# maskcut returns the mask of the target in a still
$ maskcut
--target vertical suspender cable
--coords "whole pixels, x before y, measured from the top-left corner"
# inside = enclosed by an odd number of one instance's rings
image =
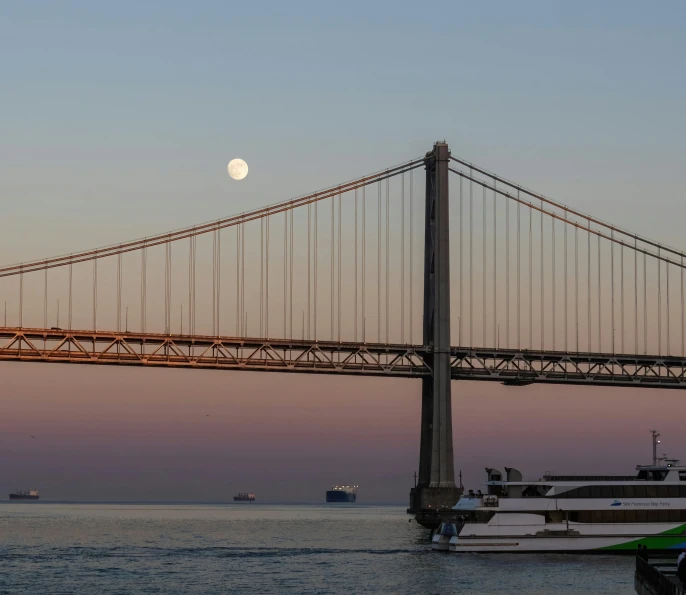
[[[165,257],[164,280],[164,298],[165,302],[164,307],[164,333],[169,334],[168,322],[169,320],[169,253],[169,247],[168,243],[164,243]]]
[[[658,355],[662,355],[662,288],[662,284],[661,280],[662,276],[662,268],[660,255],[661,251],[659,245],[657,250],[658,258],[656,259],[658,270],[657,296],[658,310]]]
[[[482,347],[486,348],[486,312],[487,308],[486,281],[487,275],[486,256],[487,232],[486,228],[487,224],[486,203],[486,188],[484,185],[482,188],[482,306],[481,310],[482,326]]]
[[[578,234],[579,228],[576,224],[574,229],[575,233],[575,257],[574,261],[575,265],[575,319],[576,352],[579,353],[579,270],[578,239]]]
[[[117,319],[117,332],[120,332],[121,328],[121,252],[117,256]]]
[[[403,171],[401,175],[401,225],[400,242],[401,264],[400,268],[401,282],[401,290],[400,297],[401,301],[400,314],[400,340],[401,344],[405,342],[404,325],[405,303],[405,245],[404,241],[405,233],[405,175]]]
[[[48,291],[48,270],[47,266],[44,270],[44,325],[43,329],[47,329],[47,313]],[[97,328],[94,321],[93,329],[95,332],[96,328]],[[97,257],[94,261],[96,263],[97,261]],[[5,325],[6,327],[6,320]],[[47,262],[46,260],[46,266]]]
[[[521,349],[521,270],[521,206],[519,202],[517,204],[517,349]],[[519,200],[519,188],[517,191]]]
[[[389,217],[389,187],[390,183],[389,178],[386,178],[386,193],[385,216],[385,286],[385,338],[387,345],[389,342],[389,257],[389,238],[390,234]]]
[[[217,307],[216,316],[217,324],[217,336],[221,335],[220,323],[221,303],[221,237],[222,231],[218,226],[217,231]]]
[[[318,282],[317,284],[318,276],[318,202],[314,202],[314,259],[313,263],[314,271],[314,324],[313,328],[314,332],[314,340],[317,341],[317,312],[318,290]]]
[[[533,350],[533,248],[532,244],[533,238],[532,228],[533,224],[533,209],[529,207],[529,236],[528,257],[529,292],[528,296],[529,300],[529,335],[528,348]]]
[[[564,264],[563,268],[564,280],[564,297],[563,301],[564,319],[564,351],[568,351],[568,274],[568,229],[567,218],[568,214],[566,209],[563,214],[565,219],[564,226],[564,230],[563,239],[564,247],[563,251],[564,255]]]
[[[601,270],[601,240],[600,235],[597,236],[598,242],[598,351],[602,353],[602,316],[601,309],[602,293]]]
[[[666,273],[666,355],[669,356],[670,354],[670,270],[668,261],[665,265]]]
[[[167,323],[168,329],[168,333],[171,333],[171,315],[172,287],[172,274],[173,270],[172,251],[172,241],[167,242],[167,247],[169,254],[169,265],[168,284],[169,288],[168,293],[169,298],[168,311],[168,319]]]
[[[638,355],[638,343],[639,339],[638,320],[638,268],[637,264],[638,258],[637,244],[637,240],[635,237],[634,262],[634,334],[634,340],[635,348],[634,353]]]
[[[341,298],[342,262],[342,254],[341,250],[342,246],[342,197],[340,193],[338,196],[338,294],[337,298],[338,304],[338,319],[337,323],[338,329],[338,342],[341,342],[341,323],[342,305]]]
[[[331,196],[331,219],[330,242],[330,340],[334,341],[334,317],[335,301],[334,297],[335,261],[335,196]]]
[[[615,248],[614,237],[615,230],[611,228],[610,233],[610,331],[612,334],[612,354],[614,355],[616,351],[615,346]]]
[[[287,309],[288,305],[287,296],[288,260],[288,213],[287,209],[284,213],[284,233],[283,238],[284,242],[283,251],[283,334],[282,336],[284,340],[288,337],[287,330]]]
[[[171,332],[171,305],[172,283],[172,245],[171,241],[166,242],[167,258],[168,262],[166,283],[167,285],[167,318],[166,322],[167,332],[169,335]]]
[[[497,194],[495,190],[495,180],[494,180],[493,203],[493,252],[494,256],[493,271],[493,292],[494,296],[492,313],[493,317],[493,336],[492,345],[495,347],[499,347],[497,307],[498,294],[497,273]]]
[[[646,254],[644,251],[643,256],[643,283],[644,287],[643,306],[644,311],[643,314],[644,338],[644,355],[647,355],[647,343],[648,339],[647,324],[647,269]]]
[[[217,230],[215,229],[212,233],[212,245],[213,249],[212,270],[212,332],[213,336],[217,336],[216,327],[216,311],[217,303],[216,305],[217,283],[216,277],[217,263],[217,245],[216,238]]]
[[[270,262],[269,257],[270,249],[269,251],[270,243],[270,216],[268,213],[266,217],[265,228],[266,235],[265,248],[266,255],[265,258],[265,336],[270,339],[269,328],[269,264]]]
[[[289,292],[289,337],[292,341],[293,335],[293,286],[294,264],[294,210],[290,209],[290,238],[289,257],[290,261]]]
[[[92,310],[93,319],[92,324],[92,328],[94,332],[97,330],[97,265],[97,249],[93,261],[93,287]],[[145,332],[143,328],[141,332]]]
[[[354,194],[354,272],[354,324],[353,339],[356,343],[358,339],[357,331],[358,327],[358,269],[357,271],[358,263],[358,192],[356,187]]]
[[[312,205],[308,203],[307,208],[307,338],[310,339],[310,326],[311,318],[312,284],[310,280],[311,275],[310,270],[312,263],[312,249],[311,245],[312,225]]]
[[[362,186],[362,236],[361,283],[361,313],[362,335],[362,341],[366,342],[365,330],[366,330],[365,322],[366,298],[366,186]]]
[[[681,357],[684,358],[684,275],[683,270],[684,272],[683,253],[681,256],[680,281],[680,291],[681,313]]]
[[[552,264],[551,268],[552,276],[552,341],[553,351],[556,351],[556,329],[557,325],[556,316],[556,255],[555,226],[555,218],[551,218],[551,229],[552,245],[551,256]]]
[[[197,236],[194,235],[192,239],[192,283],[191,290],[192,288],[191,298],[192,296],[191,305],[191,323],[192,333],[195,334],[196,330],[196,264],[197,242]],[[241,236],[242,234],[242,228],[241,230]]]
[[[510,199],[505,200],[506,210],[505,237],[505,266],[506,272],[505,276],[506,284],[505,315],[505,347],[510,348],[510,275],[509,271],[510,255],[510,218],[509,214],[510,208]],[[494,189],[497,183],[497,182],[494,178]]]
[[[247,336],[247,313],[245,307],[245,223],[241,223],[241,296],[241,307],[242,319],[244,322],[243,336]],[[194,307],[195,305],[195,297],[194,299]],[[195,312],[194,314],[194,320],[195,318]],[[194,291],[195,293],[195,286]]]
[[[469,200],[470,204],[469,223],[469,235],[470,255],[469,274],[470,278],[469,289],[470,298],[469,303],[469,307],[470,311],[469,316],[469,342],[470,347],[474,347],[473,336],[473,179],[473,173],[470,167],[470,191]]]
[[[588,322],[587,337],[588,351],[592,352],[592,326],[591,291],[591,222],[588,218],[588,226],[587,261],[587,316]]]
[[[541,324],[540,328],[541,342],[541,350],[545,350],[545,312],[544,289],[544,226],[543,201],[541,201],[540,228],[540,302]]]
[[[240,242],[241,228],[240,224],[235,226],[236,232],[236,315],[235,325],[236,329],[236,336],[241,336],[241,324],[240,301]],[[191,278],[189,275],[189,304],[192,304],[191,290],[192,284]],[[192,335],[191,318],[191,309],[189,306],[189,325]],[[191,263],[193,258],[192,251],[193,235],[191,238]],[[189,263],[189,267],[193,266]]]
[[[68,304],[69,308],[68,313],[68,326],[69,330],[72,330],[72,306],[73,284],[73,265],[70,258],[69,267],[69,295]]]
[[[498,318],[498,207],[497,201],[498,195],[496,191],[496,181],[494,177],[493,182],[493,346],[500,348],[500,342]],[[504,250],[507,251],[507,245]]]
[[[622,353],[625,353],[625,347],[624,343],[625,335],[625,326],[624,289],[624,246],[622,243],[620,250],[620,292],[621,296],[620,301],[621,325],[621,339],[620,348]]]
[[[264,295],[263,291],[264,277],[264,257],[263,253],[264,247],[264,233],[265,219],[261,217],[260,222],[260,279],[259,294],[260,298],[259,319],[259,329],[260,337],[264,337],[263,331],[264,311]]]
[[[413,344],[413,263],[414,259],[413,246],[413,238],[414,234],[413,217],[414,208],[413,193],[413,169],[410,172],[410,231],[410,252],[409,273],[410,281],[409,304],[409,322],[410,344]],[[460,185],[460,215],[462,215],[462,188]],[[462,291],[462,279],[460,276],[460,296]],[[460,313],[462,310],[462,299],[460,299]],[[460,232],[460,242],[462,242],[462,232]],[[460,221],[460,230],[461,230],[462,221]],[[460,254],[460,264],[462,256]]]
[[[498,195],[495,189],[496,180],[493,180],[493,347],[500,347],[500,338],[498,335],[498,252],[498,214],[497,201]]]
[[[377,184],[378,191],[377,210],[377,343],[381,343],[381,237],[382,233],[381,224],[381,184],[380,180]]]
[[[464,284],[463,279],[463,259],[464,249],[463,234],[463,177],[459,176],[459,224],[458,228],[459,232],[459,304],[458,331],[458,345],[462,346],[463,305],[464,299],[464,295],[463,288]],[[411,251],[410,267],[412,264],[412,250]],[[410,315],[412,310],[410,306]],[[412,293],[411,291],[410,298]],[[412,233],[412,225],[411,230]]]
[[[23,329],[23,269],[21,267],[19,277],[19,327]]]
[[[141,326],[141,330],[144,334],[146,332],[147,322],[146,318],[147,310],[146,306],[147,302],[147,248],[145,243],[141,251]],[[96,295],[97,293],[97,264],[96,266]]]

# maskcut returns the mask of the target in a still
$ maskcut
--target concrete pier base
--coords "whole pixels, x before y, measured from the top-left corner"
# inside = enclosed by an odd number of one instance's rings
[[[407,511],[410,514],[414,514],[416,521],[424,526],[434,528],[438,526],[442,520],[452,520],[454,515],[456,518],[458,514],[452,511],[452,507],[456,504],[463,490],[457,486],[447,487],[418,486],[411,489],[410,496],[410,506]]]

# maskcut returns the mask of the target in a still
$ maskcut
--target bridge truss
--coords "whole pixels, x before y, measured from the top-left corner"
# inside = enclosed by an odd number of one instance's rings
[[[426,358],[430,348],[420,345],[411,345],[202,336],[99,332],[12,328],[0,328],[0,361],[9,361],[129,366],[156,368],[179,368],[286,372],[403,378],[420,378],[432,374]],[[451,347],[451,376],[453,380],[496,381],[513,387],[536,383],[665,388],[686,388],[686,360],[678,357],[516,350]]]

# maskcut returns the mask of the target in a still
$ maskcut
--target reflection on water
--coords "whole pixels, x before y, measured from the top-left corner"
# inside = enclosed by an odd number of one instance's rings
[[[429,551],[429,532],[409,521],[404,508],[355,505],[139,505],[21,503],[0,503],[0,592],[65,593],[224,593],[430,593],[627,594],[633,593],[633,557],[567,555],[452,554]]]

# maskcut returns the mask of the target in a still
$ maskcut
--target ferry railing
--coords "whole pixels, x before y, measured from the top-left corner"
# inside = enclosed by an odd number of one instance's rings
[[[657,561],[651,562],[636,556],[635,587],[636,593],[643,595],[686,595],[686,592],[676,576],[676,568],[675,561]]]

